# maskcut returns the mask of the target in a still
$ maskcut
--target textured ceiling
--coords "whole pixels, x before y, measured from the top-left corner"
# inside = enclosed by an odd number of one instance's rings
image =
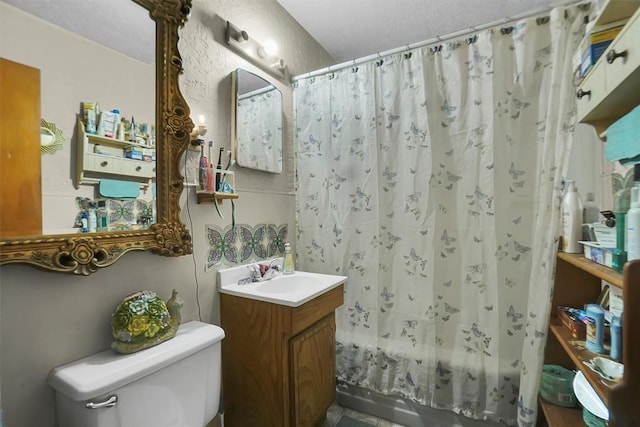
[[[148,11],[130,0],[2,0],[2,2],[12,5],[44,20],[105,46],[147,63],[155,63],[155,26],[149,15]]]
[[[415,43],[523,13],[556,3],[559,0],[277,0],[334,58],[338,63]]]
[[[558,0],[277,0],[339,63],[429,39],[519,14],[558,2]],[[148,63],[154,62],[155,27],[146,10],[129,0],[0,0],[40,17],[61,27]],[[261,0],[241,0],[246,1],[265,1]]]

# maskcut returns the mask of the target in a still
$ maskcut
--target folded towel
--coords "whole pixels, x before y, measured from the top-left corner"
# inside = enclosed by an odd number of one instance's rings
[[[621,165],[628,166],[640,162],[640,106],[637,106],[630,112],[612,124],[607,130],[607,142],[605,148],[605,156],[608,161],[620,161]]]
[[[135,182],[106,179],[101,179],[99,185],[99,192],[102,197],[126,199],[134,199],[138,197],[140,192],[139,183]]]

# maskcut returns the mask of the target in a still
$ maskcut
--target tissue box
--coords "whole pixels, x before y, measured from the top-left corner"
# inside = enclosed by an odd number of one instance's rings
[[[137,160],[143,160],[144,155],[142,151],[142,150],[137,147],[132,146],[124,147],[124,151],[125,157],[130,159]]]
[[[585,258],[589,259],[599,264],[604,265],[608,267],[612,267],[612,258],[613,252],[616,248],[609,248],[603,246],[597,242],[585,241],[578,242],[583,245]]]

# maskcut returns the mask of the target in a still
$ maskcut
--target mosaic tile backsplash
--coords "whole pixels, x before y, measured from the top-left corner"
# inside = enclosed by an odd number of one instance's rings
[[[246,224],[237,224],[233,227],[229,225],[222,228],[215,225],[205,225],[207,239],[209,246],[205,270],[231,266],[253,261],[282,256],[284,252],[284,245],[287,240],[288,225],[260,224],[253,226]]]

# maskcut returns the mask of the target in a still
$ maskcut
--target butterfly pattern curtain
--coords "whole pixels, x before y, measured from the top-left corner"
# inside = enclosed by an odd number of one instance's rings
[[[282,94],[272,86],[270,91],[257,93],[242,97],[238,100],[236,112],[238,127],[237,141],[238,150],[237,155],[239,164],[245,167],[249,167],[272,172],[282,171]]]
[[[337,380],[385,394],[400,394],[419,404],[452,410],[469,417],[532,427],[536,419],[536,402],[549,317],[552,282],[559,231],[560,185],[567,161],[576,114],[570,61],[582,35],[582,12],[572,7],[554,9],[547,23],[533,18],[519,21],[507,30],[495,29],[481,32],[475,40],[460,40],[392,56],[348,70],[299,81],[294,92],[296,117],[298,240],[298,266],[304,270],[347,275],[345,303],[337,312]]]

